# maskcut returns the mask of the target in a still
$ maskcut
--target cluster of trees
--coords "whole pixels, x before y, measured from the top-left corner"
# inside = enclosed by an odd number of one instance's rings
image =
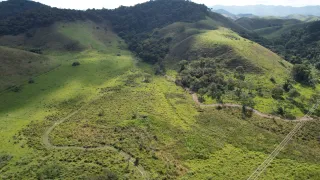
[[[234,77],[227,78],[223,73],[218,70],[221,69],[220,65],[216,63],[214,59],[199,59],[201,60],[191,61],[191,62],[184,60],[179,63],[180,67],[179,77],[176,83],[182,86],[186,87],[195,92],[197,92],[202,96],[207,95],[215,99],[219,102],[223,102],[223,95],[228,91],[234,91],[239,101],[241,101],[243,105],[253,107],[254,105],[253,98],[254,96],[252,92],[254,87],[247,87],[247,84],[243,81],[245,80],[244,69],[242,66],[237,67],[234,73]],[[248,94],[244,89],[249,89]],[[204,100],[201,96],[199,100]]]

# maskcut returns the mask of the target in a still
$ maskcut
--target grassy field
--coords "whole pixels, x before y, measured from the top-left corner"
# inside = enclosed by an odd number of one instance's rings
[[[96,24],[89,22],[76,22],[74,23],[60,23],[55,25],[59,34],[79,43],[83,50],[75,52],[61,52],[50,49],[44,52],[45,56],[61,63],[59,67],[50,72],[34,78],[35,84],[24,84],[19,92],[7,92],[0,95],[0,168],[0,179],[97,179],[101,178],[120,179],[244,179],[254,170],[293,127],[295,123],[278,120],[263,119],[254,115],[245,119],[241,118],[241,111],[234,109],[220,109],[208,108],[202,109],[194,103],[190,94],[162,76],[155,76],[150,65],[139,62],[126,48],[126,44],[112,32],[108,25]],[[263,179],[283,178],[288,179],[318,179],[320,170],[320,145],[318,141],[320,122],[310,122],[295,137],[263,175]],[[216,30],[199,35],[196,47],[205,44],[204,39],[211,37],[220,42],[235,43],[228,40],[230,36],[225,37],[226,30]],[[49,142],[61,149],[47,149],[43,141],[44,134],[53,124],[80,108],[79,112],[54,128],[49,135]],[[121,154],[120,150],[137,159],[135,163],[143,167],[148,175],[144,175]],[[254,56],[240,49],[236,53],[241,53],[254,63]],[[260,62],[262,67],[270,68],[272,62]],[[119,152],[101,148],[107,145],[116,148]],[[74,61],[80,62],[79,66],[71,66]],[[249,47],[261,48],[251,42]],[[176,75],[175,71],[169,70],[169,75]],[[277,71],[280,77],[282,65]],[[280,59],[275,58],[275,62],[279,63]],[[264,69],[267,75],[269,69]],[[243,39],[237,41],[245,43]],[[267,51],[267,55],[274,56]]]

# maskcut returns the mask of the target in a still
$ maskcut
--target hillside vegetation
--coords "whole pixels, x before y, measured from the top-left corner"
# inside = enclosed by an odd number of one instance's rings
[[[302,86],[298,83],[296,83],[291,75],[292,71],[292,65],[271,51],[247,39],[241,37],[231,30],[220,28],[216,30],[210,30],[195,28],[195,24],[199,24],[200,22],[194,24],[179,23],[175,23],[164,28],[153,34],[152,38],[156,38],[171,39],[169,46],[169,52],[165,59],[165,63],[169,74],[175,77],[177,73],[172,73],[172,68],[178,72],[177,81],[178,84],[191,90],[197,92],[201,95],[200,100],[206,103],[220,102],[227,103],[236,103],[257,108],[259,111],[274,114],[279,114],[286,117],[291,118],[302,116],[307,110],[303,108],[308,102],[312,102],[317,93],[303,93],[312,89],[312,87]],[[209,19],[201,22],[211,26],[213,29],[220,25]],[[305,95],[292,96],[292,93],[297,91]],[[277,89],[279,88],[280,94],[276,95]],[[314,76],[315,80],[318,77]]]
[[[26,83],[33,83],[33,77],[34,77],[47,72],[60,65],[53,60],[44,56],[29,52],[21,50],[14,49],[0,46],[0,91],[6,90],[16,91],[20,91],[20,85]]]
[[[244,17],[236,20],[235,22],[247,29],[249,30],[253,30],[265,28],[269,27],[277,27],[281,26],[290,25],[301,23],[301,21],[294,19],[281,19],[263,18],[248,18]]]
[[[61,10],[45,6],[42,12],[58,11],[63,18],[56,18],[54,12],[51,22],[30,25],[28,22],[23,28],[12,33],[5,33],[0,36],[0,54],[5,65],[0,67],[18,88],[0,93],[0,179],[187,179],[246,179],[296,125],[299,121],[286,120],[279,118],[268,119],[244,107],[249,106],[265,113],[271,113],[286,119],[292,119],[303,116],[316,102],[320,86],[315,79],[319,77],[316,70],[305,64],[293,65],[271,51],[247,38],[264,40],[227,18],[212,12],[205,6],[182,0],[156,0],[130,7],[123,7],[113,10],[89,10],[81,13],[71,10]],[[317,179],[320,175],[320,145],[319,140],[320,124],[319,120],[309,120],[293,138],[261,176],[261,179]],[[222,103],[240,104],[240,108],[218,106],[200,106],[190,93],[196,93],[203,104]],[[34,11],[20,8],[21,14],[13,14],[14,20],[13,26],[3,26],[15,29],[20,23],[19,16],[26,16],[21,19],[30,22],[25,13]],[[15,7],[22,0],[11,0],[9,4],[13,3]],[[319,107],[312,116],[320,115]],[[74,13],[84,18],[75,18]],[[15,78],[23,81],[20,85]],[[35,3],[30,1],[22,1],[26,3]],[[27,80],[32,75],[32,81]]]

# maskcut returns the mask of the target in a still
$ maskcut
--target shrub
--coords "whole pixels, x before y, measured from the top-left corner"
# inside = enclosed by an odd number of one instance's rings
[[[299,97],[300,95],[300,94],[296,89],[292,89],[290,90],[288,95],[290,96],[288,97],[294,98],[295,97]]]
[[[315,64],[316,69],[320,70],[320,62],[319,62]]]
[[[16,92],[20,92],[22,88],[21,86],[13,86],[9,88],[12,90],[10,91]]]
[[[288,92],[293,88],[292,84],[288,81],[287,80],[283,86],[283,89],[287,92]]]
[[[275,78],[273,76],[272,78],[271,76],[270,81],[275,84],[276,82]]]
[[[73,62],[72,65],[73,66],[75,67],[80,65],[80,63],[76,61],[77,62]]]
[[[312,79],[311,70],[309,66],[300,64],[297,64],[296,66],[295,64],[292,70],[292,74],[294,79],[298,82],[305,84],[310,84],[310,80]]]
[[[275,99],[283,99],[282,96],[284,92],[284,90],[280,87],[274,87],[276,88],[272,89],[272,97]]]
[[[28,82],[30,84],[36,83],[35,82],[31,77]]]

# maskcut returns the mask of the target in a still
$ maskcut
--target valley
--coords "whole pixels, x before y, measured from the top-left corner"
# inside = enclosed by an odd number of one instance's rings
[[[316,108],[312,114],[307,112],[318,102],[320,88],[319,72],[313,62],[297,64],[278,54],[266,45],[253,40],[276,36],[267,34],[279,32],[266,30],[260,35],[255,34],[262,29],[249,29],[236,22],[208,10],[205,6],[182,0],[175,1],[165,0],[152,1],[125,8],[80,11],[56,9],[30,1],[18,0],[9,0],[10,3],[29,3],[27,7],[40,8],[35,13],[51,11],[57,20],[44,25],[32,25],[28,18],[33,17],[22,13],[32,13],[32,8],[17,15],[0,11],[0,179],[189,179],[247,179],[257,168],[299,124],[303,123],[263,173],[259,179],[318,179],[320,175],[320,107]],[[13,20],[11,28],[20,26],[19,21],[26,20],[25,26],[13,32],[5,29],[7,21],[3,17]],[[45,15],[40,21],[48,22]],[[0,7],[7,5],[0,1]],[[174,17],[168,19],[168,13]],[[192,9],[193,14],[187,14]]]

